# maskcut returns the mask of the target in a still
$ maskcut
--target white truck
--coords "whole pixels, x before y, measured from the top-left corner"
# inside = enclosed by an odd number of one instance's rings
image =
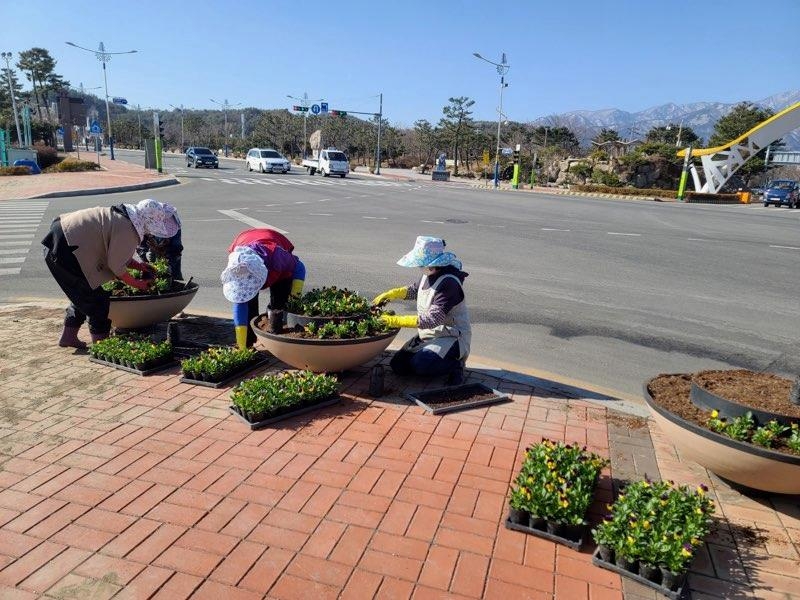
[[[343,178],[348,174],[350,170],[348,160],[345,154],[341,151],[334,148],[329,148],[320,150],[316,158],[304,159],[302,164],[306,169],[309,174],[313,176],[318,171],[325,177],[332,175],[338,175]]]

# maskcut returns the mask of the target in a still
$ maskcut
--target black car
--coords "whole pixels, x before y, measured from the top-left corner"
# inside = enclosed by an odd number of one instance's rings
[[[219,162],[217,157],[210,149],[203,147],[191,147],[187,149],[186,155],[187,167],[193,167],[198,168],[202,167],[211,168],[219,168]]]

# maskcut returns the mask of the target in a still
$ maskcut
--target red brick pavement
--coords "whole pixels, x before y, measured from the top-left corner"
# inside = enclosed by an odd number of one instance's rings
[[[607,409],[472,372],[470,377],[499,387],[513,396],[511,403],[442,416],[431,416],[400,398],[404,384],[419,390],[423,383],[387,377],[388,395],[376,401],[365,396],[369,375],[366,368],[342,378],[342,403],[253,433],[227,411],[229,389],[214,390],[182,384],[176,371],[145,378],[89,363],[86,357],[53,345],[60,324],[57,311],[11,307],[0,312],[0,598],[54,597],[59,598],[502,598],[619,599],[624,596],[619,576],[591,565],[590,549],[581,552],[505,529],[506,493],[526,446],[546,437],[580,442],[608,457]],[[653,430],[660,470],[666,478],[710,483],[725,520],[694,565],[691,582],[697,598],[790,598],[797,588],[800,511],[789,501],[749,499],[731,490],[694,465],[683,462],[668,441]],[[591,516],[596,519],[611,496],[611,471],[604,472]],[[755,524],[766,534],[748,545],[738,524]],[[628,599],[656,597],[630,594]]]

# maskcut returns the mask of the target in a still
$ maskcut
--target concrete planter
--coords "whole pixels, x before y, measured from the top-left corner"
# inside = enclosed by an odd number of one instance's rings
[[[794,456],[732,439],[686,420],[656,404],[650,394],[647,381],[644,386],[644,398],[654,419],[662,431],[682,454],[721,477],[743,486],[772,493],[793,494],[800,494],[800,456]]]
[[[256,323],[263,318],[263,314],[251,320],[251,326],[262,346],[280,360],[296,369],[306,369],[316,373],[338,372],[353,368],[367,362],[385,350],[400,331],[394,330],[372,337],[349,339],[315,339],[291,337],[267,332],[258,327]]]
[[[161,322],[167,321],[188,306],[198,290],[198,285],[190,282],[184,290],[156,295],[111,297],[109,316],[114,327],[124,329],[130,329],[149,326]]]

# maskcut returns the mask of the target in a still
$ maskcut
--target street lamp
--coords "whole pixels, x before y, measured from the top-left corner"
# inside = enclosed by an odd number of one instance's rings
[[[287,94],[286,97],[292,99],[299,101],[306,110],[303,111],[303,140],[304,144],[303,149],[303,158],[306,158],[307,146],[307,131],[308,103],[309,101],[307,92],[304,93],[302,98],[297,97]],[[324,99],[319,99],[315,102],[324,101]]]
[[[183,104],[179,107],[169,104],[172,108],[180,112],[181,126],[181,149],[182,153],[185,149],[184,144],[184,111]]]
[[[242,105],[240,103],[233,105],[229,104],[228,100],[226,98],[223,103],[212,99],[209,100],[223,107],[224,113],[224,135],[225,139],[224,148],[224,156],[227,157],[228,155],[228,129],[227,112],[229,108],[234,108]]]
[[[510,68],[507,62],[505,53],[501,53],[501,63],[496,63],[487,59],[476,52],[472,55],[496,67],[497,72],[500,76],[500,102],[498,110],[497,142],[494,169],[494,186],[496,189],[499,185],[499,165],[500,143],[501,126],[503,115],[502,109],[503,99],[503,89],[509,85],[504,82],[504,77]]]
[[[109,104],[109,99],[107,81],[107,74],[106,63],[110,61],[112,56],[116,55],[137,53],[137,50],[132,50],[121,52],[110,52],[106,51],[103,42],[100,42],[99,47],[97,51],[86,48],[70,42],[66,42],[66,44],[95,54],[96,58],[101,61],[103,67],[103,71],[105,91],[105,101],[107,113],[107,120],[108,136],[110,151],[110,156],[111,160],[115,160],[113,142],[113,137]]]
[[[22,148],[22,141],[21,132],[13,87],[12,82],[12,73],[9,64],[9,62],[14,55],[10,52],[2,52],[0,55],[6,64],[6,73],[8,81],[9,90],[12,102],[12,109],[14,113],[15,123],[19,147]]]

